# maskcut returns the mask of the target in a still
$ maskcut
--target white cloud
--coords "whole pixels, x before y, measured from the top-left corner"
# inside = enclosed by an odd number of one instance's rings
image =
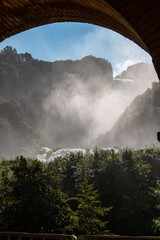
[[[71,54],[72,54],[73,58],[77,58],[79,59],[87,55],[93,55],[97,57],[101,57],[106,59],[110,62],[111,62],[113,67],[114,73],[114,75],[124,70],[129,66],[136,63],[141,62],[151,62],[151,58],[150,55],[133,42],[119,34],[111,30],[95,26],[95,27],[94,31],[90,32],[87,34],[74,45],[70,50]]]
[[[128,59],[123,62],[120,62],[115,65],[114,72],[113,73],[114,77],[124,71],[129,67],[127,66],[130,66],[137,63],[142,62],[138,59]]]

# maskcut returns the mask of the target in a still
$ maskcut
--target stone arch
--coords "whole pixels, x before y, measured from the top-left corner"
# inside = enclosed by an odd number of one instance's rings
[[[160,0],[148,1],[150,0],[136,0],[132,1],[126,0],[23,0],[25,1],[17,0],[2,0],[0,3],[0,42],[11,36],[31,28],[50,23],[71,21],[76,22],[82,22],[91,23],[111,29],[123,35],[136,43],[151,55],[155,68],[160,79],[160,5]]]

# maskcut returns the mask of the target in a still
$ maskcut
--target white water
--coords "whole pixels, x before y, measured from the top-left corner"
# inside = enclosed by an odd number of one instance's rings
[[[61,157],[68,156],[72,153],[76,154],[76,153],[80,152],[84,155],[87,155],[94,154],[94,150],[92,149],[85,149],[79,148],[67,149],[69,148],[63,149],[59,149],[55,151],[50,149],[51,148],[46,147],[42,147],[41,152],[35,156],[37,157],[36,158],[40,161],[44,162],[48,162],[52,161],[56,158]],[[120,150],[113,148],[103,148],[103,150],[109,151],[114,150],[116,153]]]

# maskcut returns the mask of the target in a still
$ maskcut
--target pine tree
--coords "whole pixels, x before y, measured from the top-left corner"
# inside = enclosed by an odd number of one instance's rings
[[[80,194],[77,194],[76,198],[75,198],[78,202],[78,206],[76,211],[75,214],[75,228],[76,234],[86,235],[101,234],[105,234],[109,232],[107,229],[107,223],[108,223],[104,218],[107,213],[111,208],[112,207],[106,208],[102,208],[101,205],[101,201],[98,200],[99,195],[95,189],[94,191],[94,184],[89,184],[87,179],[85,177],[80,187]]]

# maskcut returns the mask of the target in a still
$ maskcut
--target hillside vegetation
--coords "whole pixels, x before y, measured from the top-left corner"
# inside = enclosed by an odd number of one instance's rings
[[[89,234],[107,234],[111,233],[125,235],[160,235],[160,150],[157,148],[151,148],[140,150],[125,149],[118,153],[111,151],[106,151],[95,148],[94,154],[85,156],[81,153],[74,154],[64,157],[60,157],[49,163],[43,163],[36,160],[26,159],[22,156],[14,160],[6,161],[2,161],[0,165],[0,231],[44,232],[61,233],[69,233],[78,235]]]
[[[50,62],[40,61],[34,58],[28,53],[22,53],[18,54],[14,48],[8,46],[0,52],[0,133],[2,137],[0,141],[0,158],[6,158],[21,154],[33,155],[34,149],[41,145],[47,145],[51,148],[66,148],[78,147],[89,148],[97,145],[105,147],[112,147],[116,145],[120,147],[127,146],[139,147],[155,143],[155,133],[157,129],[159,118],[159,87],[155,85],[153,89],[148,89],[146,93],[138,97],[120,118],[113,128],[103,136],[94,141],[100,133],[107,132],[103,129],[110,129],[126,107],[134,98],[137,94],[141,94],[147,86],[151,87],[151,82],[157,80],[153,68],[148,64],[140,63],[130,67],[118,77],[121,79],[128,78],[132,80],[131,82],[118,81],[113,79],[113,72],[111,64],[105,59],[88,56],[80,60],[74,61],[70,60]]]
[[[98,59],[91,56],[86,57],[79,61],[73,61],[69,60],[65,61],[47,62],[34,59],[32,57],[29,53],[18,54],[16,50],[8,46],[1,51],[0,56],[0,97],[1,109],[0,113],[1,125],[1,129],[3,137],[0,153],[0,157],[8,158],[19,154],[25,153],[21,148],[36,147],[33,143],[37,142],[45,144],[50,144],[51,146],[55,145],[55,142],[52,144],[53,140],[51,136],[56,135],[55,130],[59,127],[56,123],[60,122],[59,129],[63,125],[63,121],[58,114],[55,117],[52,113],[52,109],[47,110],[44,105],[47,98],[61,85],[64,90],[74,88],[73,84],[79,81],[75,79],[79,79],[87,85],[89,85],[89,92],[94,94],[97,90],[97,79],[102,79],[99,83],[101,86],[106,84],[110,85],[113,79],[112,74],[112,67],[110,63],[103,59]],[[86,126],[83,123],[79,131],[82,130],[82,137],[84,138]],[[53,111],[59,111],[56,105]],[[56,127],[52,130],[53,122]],[[78,130],[78,123],[76,126],[73,122],[72,128],[74,124]],[[63,98],[63,92],[59,95]],[[74,138],[71,142],[75,142]],[[70,80],[71,76],[73,80]],[[3,109],[5,108],[5,114]],[[60,133],[61,129],[58,132]]]
[[[38,138],[38,134],[35,130],[33,121],[27,117],[24,111],[24,110],[18,101],[13,99],[6,99],[2,97],[0,97],[0,149],[0,160],[4,155],[6,158],[15,157],[13,156],[18,155],[21,153],[25,153],[26,149],[30,149],[30,151],[35,148],[39,141]]]
[[[88,234],[155,235],[160,235],[160,149],[156,147],[142,149],[143,146],[156,144],[156,133],[159,129],[160,107],[160,90],[159,83],[150,83],[157,80],[152,67],[148,64],[141,63],[130,67],[116,79],[113,79],[112,65],[106,60],[89,56],[77,61],[66,61],[46,62],[33,59],[29,53],[19,54],[11,47],[5,47],[0,54],[0,159],[0,190],[0,231],[68,233],[78,235]],[[79,148],[83,145],[86,149],[93,144],[107,148],[115,146],[121,147],[130,146],[138,149],[126,148],[122,150],[111,150],[105,151],[95,147],[94,152],[86,150],[84,156],[82,152],[72,153],[63,157],[58,157],[47,163],[22,156],[14,158],[15,155],[30,155],[43,144],[53,148],[66,146]],[[94,141],[100,131],[98,127],[108,124],[113,127]],[[103,119],[102,124],[96,120]],[[47,153],[49,157],[52,151]],[[148,88],[145,92],[146,85]]]

